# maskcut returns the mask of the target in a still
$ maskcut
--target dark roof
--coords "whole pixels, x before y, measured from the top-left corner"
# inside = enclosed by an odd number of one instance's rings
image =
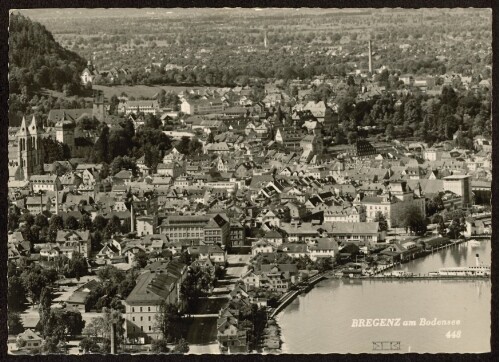
[[[270,230],[264,236],[264,238],[276,239],[274,238],[282,239],[282,236],[278,231],[274,230]]]
[[[274,267],[277,267],[280,272],[282,272],[297,273],[298,269],[296,264],[265,264],[261,265],[260,270],[265,273],[267,273],[271,271]]]
[[[155,271],[149,270],[139,276],[135,287],[127,298],[126,303],[130,305],[147,305],[158,304],[169,296],[175,283],[177,283],[186,268],[184,264],[175,262],[165,263],[160,262],[156,267]]]
[[[81,116],[86,115],[90,117],[94,116],[92,108],[86,108],[84,109],[54,109],[50,110],[47,119],[49,121],[56,122],[60,120],[64,117],[69,120],[78,120]]]

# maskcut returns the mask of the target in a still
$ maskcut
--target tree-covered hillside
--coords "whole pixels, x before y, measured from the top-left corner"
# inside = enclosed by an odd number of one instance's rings
[[[14,12],[10,17],[9,32],[9,85],[11,95],[15,93],[26,95],[36,92],[42,88],[63,91],[69,95],[79,93],[81,89],[79,77],[85,66],[85,60],[75,53],[64,48],[55,41],[51,33],[42,25]]]

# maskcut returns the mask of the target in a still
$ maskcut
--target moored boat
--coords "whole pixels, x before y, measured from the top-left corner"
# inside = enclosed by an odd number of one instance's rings
[[[472,239],[468,241],[469,245],[473,247],[477,247],[481,245],[481,242],[480,241],[475,239]]]
[[[490,266],[485,266],[480,262],[478,253],[476,256],[476,266],[458,267],[451,267],[441,268],[436,272],[432,272],[428,274],[431,276],[457,276],[472,277],[474,276],[479,277],[486,277],[490,276]]]

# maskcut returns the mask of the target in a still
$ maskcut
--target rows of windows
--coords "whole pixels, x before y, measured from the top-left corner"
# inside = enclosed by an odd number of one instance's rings
[[[138,309],[137,307],[138,311],[139,312],[143,312],[143,308],[144,308],[144,312],[145,311],[145,307],[139,307]],[[151,307],[149,307],[151,306],[147,307],[147,312],[151,312]],[[132,309],[132,313],[136,311],[135,307],[130,308]]]
[[[203,227],[188,227],[182,226],[184,227],[166,227],[167,232],[172,232],[187,231],[194,232],[203,230]]]
[[[335,237],[341,240],[356,239],[370,240],[374,239],[374,236],[360,235],[355,235],[351,234],[353,235],[336,235]]]
[[[221,233],[221,231],[219,230],[205,230],[205,235],[220,235]]]
[[[199,223],[210,221],[207,219],[200,219],[190,220],[186,219],[188,220],[181,220],[169,221],[169,226],[173,228],[178,227],[184,228],[190,224],[201,224]],[[202,226],[197,226],[200,227]]]
[[[172,233],[171,232],[167,235],[171,238],[188,237],[195,237],[199,238],[204,236],[203,235],[202,233],[179,233],[176,232]]]
[[[369,209],[372,210],[372,209],[377,210],[382,210],[387,211],[388,209],[388,207],[386,206],[383,207],[379,206],[375,206],[369,205]]]

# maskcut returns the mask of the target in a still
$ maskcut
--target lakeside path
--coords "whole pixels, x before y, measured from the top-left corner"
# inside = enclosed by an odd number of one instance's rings
[[[187,354],[191,355],[192,354],[196,355],[203,354],[221,354],[220,350],[219,349],[218,343],[210,343],[212,344],[200,345],[190,345],[189,347],[189,351]]]
[[[303,288],[297,290],[293,290],[288,292],[279,299],[279,305],[274,309],[270,309],[270,315],[268,319],[272,319],[290,303],[299,295],[304,291],[302,290],[307,290],[308,288],[312,288],[315,284],[322,280],[327,278],[326,275],[330,272],[323,272],[325,273],[320,273],[314,276],[307,282],[307,286]]]

